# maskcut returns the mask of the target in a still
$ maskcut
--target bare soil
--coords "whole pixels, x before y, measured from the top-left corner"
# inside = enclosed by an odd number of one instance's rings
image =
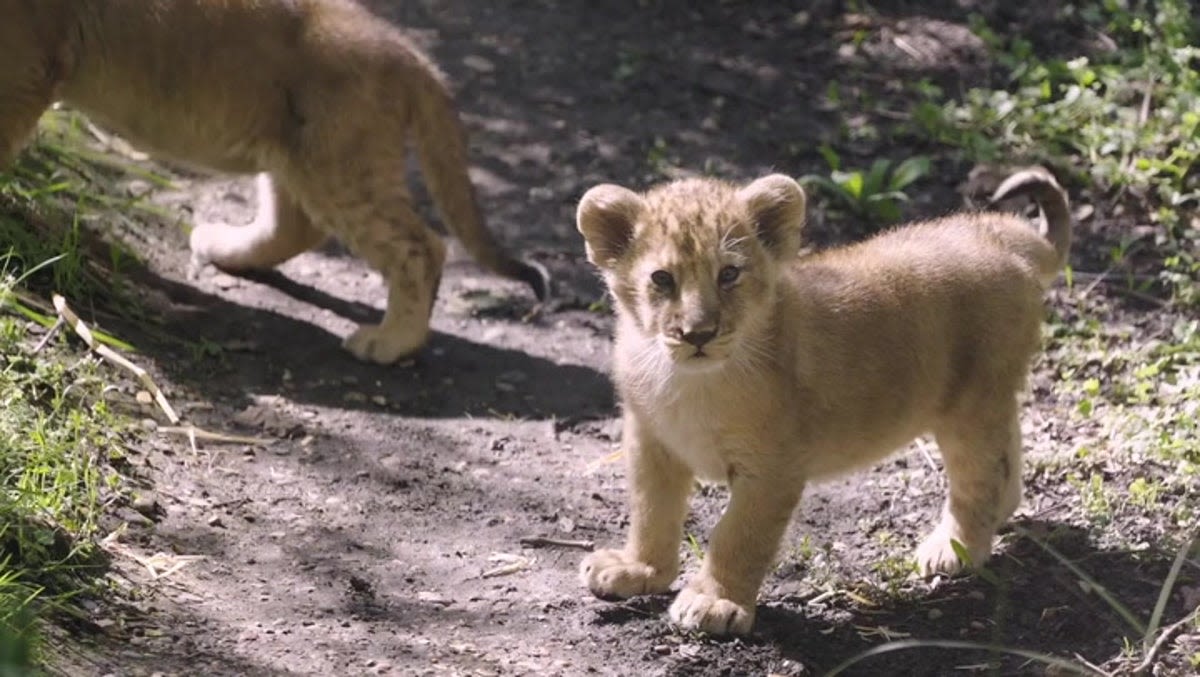
[[[932,583],[890,574],[934,520],[945,488],[933,445],[915,445],[882,466],[809,490],[786,539],[779,566],[764,586],[755,633],[750,639],[723,642],[675,633],[665,619],[669,596],[616,604],[594,600],[576,580],[579,548],[522,546],[525,536],[619,544],[627,520],[617,412],[607,374],[612,321],[605,310],[588,309],[603,293],[572,224],[575,203],[588,186],[610,180],[638,188],[688,170],[744,180],[775,169],[795,175],[826,170],[816,147],[863,123],[896,125],[876,105],[855,110],[855,96],[885,102],[901,116],[910,102],[900,83],[925,77],[955,88],[991,77],[985,49],[966,27],[970,12],[984,12],[998,29],[1037,35],[1043,49],[1085,39],[1068,26],[1047,28],[1055,1],[1017,12],[1003,3],[882,1],[868,14],[853,14],[838,2],[469,2],[462,0],[376,1],[375,9],[409,29],[451,76],[472,135],[474,174],[491,223],[505,241],[546,265],[556,278],[556,302],[539,310],[521,287],[486,275],[460,254],[449,264],[434,315],[435,337],[412,363],[382,368],[357,362],[338,345],[357,322],[379,317],[385,294],[376,274],[335,246],[300,256],[271,273],[240,278],[208,271],[189,279],[185,236],[177,224],[146,226],[142,301],[162,323],[106,323],[137,346],[188,420],[208,430],[268,438],[269,444],[219,444],[156,431],[131,447],[129,460],[144,483],[139,510],[121,506],[122,547],[141,558],[164,552],[157,569],[116,557],[129,602],[119,607],[96,605],[96,617],[65,633],[58,669],[65,674],[283,675],[420,674],[817,675],[890,638],[972,640],[1104,663],[1120,656],[1127,628],[1108,606],[1032,539],[1006,534],[992,567],[998,583],[975,577]],[[1092,537],[1062,476],[1029,473],[1027,500],[1015,522],[1082,566],[1141,617],[1148,617],[1172,553],[1120,547]],[[1042,674],[1045,666],[1018,656],[924,647],[866,659],[846,675]],[[1069,453],[1077,432],[1060,423],[1074,404],[1056,395],[1053,365],[1041,361],[1024,418],[1030,459]],[[156,198],[205,219],[250,220],[254,197],[246,180],[192,178]],[[969,169],[948,155],[935,154],[936,175],[914,186],[908,216],[930,216],[962,207],[955,188]],[[936,151],[907,136],[889,134],[839,144],[849,165]],[[707,486],[696,496],[688,530],[702,544],[724,505],[724,490]],[[861,227],[813,212],[812,239],[825,245],[859,236]],[[181,556],[200,556],[170,574],[152,578]],[[833,82],[841,88],[842,108],[825,97]],[[1175,596],[1167,618],[1181,616],[1186,600]],[[1143,525],[1145,540],[1152,543],[1162,526]],[[1050,305],[1066,313],[1061,292]]]

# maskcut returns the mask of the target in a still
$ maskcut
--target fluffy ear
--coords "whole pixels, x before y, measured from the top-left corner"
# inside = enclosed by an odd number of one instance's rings
[[[780,174],[773,174],[756,180],[738,191],[738,196],[744,203],[753,221],[759,238],[770,252],[777,258],[792,258],[801,248],[801,234],[805,220],[806,206],[806,196],[800,185],[790,177]]]
[[[577,229],[585,237],[588,260],[602,269],[611,269],[627,249],[633,238],[635,223],[645,205],[642,198],[632,191],[614,184],[601,184],[584,193],[577,210]]]

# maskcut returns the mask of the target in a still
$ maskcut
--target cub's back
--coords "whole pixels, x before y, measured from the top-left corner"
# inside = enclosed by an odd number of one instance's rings
[[[1037,249],[1039,236],[1025,220],[1000,214],[961,215],[901,228],[851,246],[800,258],[787,271],[782,315],[783,329],[797,341],[802,379],[826,382],[831,379],[851,384],[829,405],[851,410],[862,409],[864,415],[902,418],[934,416],[961,398],[964,388],[1022,387],[1029,360],[1040,342],[1043,291],[1036,268],[1021,248]]]
[[[79,27],[75,69],[62,87],[63,98],[134,141],[164,155],[216,169],[232,171],[260,170],[264,156],[281,153],[294,146],[299,129],[312,127],[327,110],[360,111],[386,99],[392,103],[404,99],[403,78],[392,77],[397,64],[424,64],[396,29],[349,0],[85,0],[77,5],[65,3]],[[357,115],[377,118],[375,125],[386,125],[393,116],[376,115],[372,109]]]

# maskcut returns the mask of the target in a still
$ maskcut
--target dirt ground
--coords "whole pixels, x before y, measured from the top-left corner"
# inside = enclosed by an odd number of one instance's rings
[[[640,188],[682,171],[703,171],[741,180],[775,170],[797,175],[826,169],[816,148],[861,114],[827,104],[829,85],[906,105],[898,82],[927,76],[952,87],[990,74],[984,49],[966,28],[969,12],[982,11],[1006,30],[1034,32],[1055,3],[1019,14],[998,2],[875,2],[869,15],[853,15],[838,2],[625,2],[377,0],[375,9],[409,29],[451,76],[472,135],[473,171],[493,229],[554,273],[557,302],[537,313],[523,288],[484,274],[461,254],[449,265],[434,316],[436,335],[415,362],[385,368],[355,362],[338,344],[357,322],[380,316],[384,295],[378,277],[336,247],[303,255],[272,273],[244,279],[209,271],[189,280],[184,233],[171,224],[147,236],[146,304],[162,317],[161,333],[146,333],[144,324],[122,327],[188,420],[206,429],[269,438],[270,444],[219,444],[156,432],[129,452],[145,484],[140,505],[121,507],[122,547],[143,557],[163,552],[188,565],[156,580],[129,558],[117,558],[132,601],[108,622],[89,622],[74,633],[58,664],[63,674],[283,675],[431,674],[818,675],[871,647],[898,638],[982,641],[1103,663],[1121,653],[1122,621],[1032,540],[1006,535],[993,566],[999,584],[977,579],[893,584],[885,567],[908,555],[937,513],[944,485],[931,445],[915,446],[879,467],[809,490],[786,539],[779,566],[764,585],[754,636],[726,643],[677,634],[665,622],[669,596],[616,604],[594,600],[576,579],[581,549],[523,547],[521,538],[540,536],[618,544],[626,523],[623,464],[612,460],[620,427],[608,377],[612,318],[588,307],[603,295],[573,227],[574,204],[588,187],[605,180]],[[1033,475],[1016,524],[1047,539],[1146,617],[1169,565],[1168,555],[1104,546],[1062,512],[1070,491],[1059,476]],[[926,648],[867,659],[846,674],[1042,674],[1044,666],[1017,656]],[[206,219],[249,220],[255,197],[245,180],[185,179],[157,198]],[[1023,420],[1030,457],[1070,450],[1076,433],[1060,423],[1067,408],[1042,364]],[[935,176],[913,187],[909,216],[934,215],[962,206],[955,187],[969,168],[938,156]],[[851,142],[848,165],[928,151],[910,139],[886,138]],[[724,490],[706,487],[695,499],[687,531],[703,543],[724,504]],[[824,244],[851,237],[854,229],[814,215],[811,237]],[[849,36],[861,27],[870,36],[855,49]]]

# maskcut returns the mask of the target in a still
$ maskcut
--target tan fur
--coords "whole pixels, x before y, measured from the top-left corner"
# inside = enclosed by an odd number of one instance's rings
[[[975,564],[988,558],[996,530],[1018,506],[1021,490],[1021,449],[1017,398],[1040,340],[1043,290],[1065,260],[1070,222],[1065,193],[1048,173],[1037,167],[1012,177],[997,195],[1031,191],[1048,217],[1045,238],[1020,217],[999,213],[968,213],[900,228],[853,246],[798,258],[805,194],[792,179],[774,174],[740,188],[716,180],[694,179],[667,184],[640,195],[613,185],[597,186],[584,195],[578,209],[578,226],[586,240],[589,259],[600,268],[616,301],[615,382],[624,406],[624,450],[629,469],[631,526],[624,549],[593,552],[581,563],[581,579],[598,597],[615,598],[666,591],[678,573],[681,533],[693,477],[729,483],[731,500],[713,533],[700,572],[680,591],[669,612],[679,626],[718,634],[750,632],[759,588],[806,483],[875,462],[923,433],[936,435],[951,486],[941,520],[916,551],[921,572],[955,572],[962,567],[950,540],[961,542]],[[722,269],[737,267],[736,279],[720,279]]]
[[[335,235],[386,277],[390,292],[382,325],[361,327],[345,342],[358,358],[387,363],[422,347],[444,260],[445,245],[414,212],[405,184],[406,139],[413,138],[431,194],[449,227],[478,261],[496,273],[528,282],[541,298],[549,285],[543,269],[508,257],[485,228],[468,175],[464,134],[447,87],[435,66],[396,30],[349,0],[0,0],[0,166],[8,166],[34,129],[40,113],[60,99],[148,149],[178,161],[229,172],[260,172],[260,216],[250,227],[204,224],[193,231],[190,244],[197,257],[228,269],[271,267]]]

